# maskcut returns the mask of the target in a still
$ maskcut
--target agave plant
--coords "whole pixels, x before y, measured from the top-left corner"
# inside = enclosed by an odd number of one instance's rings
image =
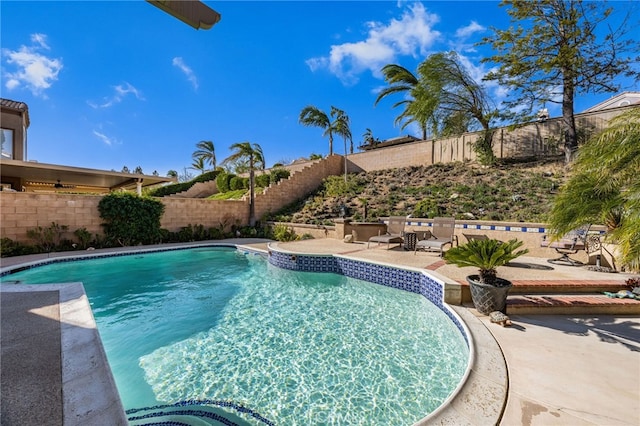
[[[479,281],[485,284],[492,285],[496,285],[497,279],[497,268],[524,254],[528,253],[528,249],[516,250],[522,246],[523,242],[515,239],[505,242],[493,239],[485,240],[472,240],[465,244],[449,249],[444,255],[445,260],[460,267],[472,266],[479,268]]]

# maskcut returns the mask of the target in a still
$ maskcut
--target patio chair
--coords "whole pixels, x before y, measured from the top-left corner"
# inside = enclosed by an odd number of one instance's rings
[[[455,218],[451,217],[435,217],[433,220],[432,229],[430,233],[426,235],[427,238],[417,242],[415,247],[414,256],[418,250],[435,250],[440,252],[440,256],[442,257],[444,248],[447,244],[453,246],[454,241],[457,246],[458,244],[458,237],[454,234],[455,228]]]
[[[388,220],[387,230],[385,234],[380,234],[376,236],[370,237],[367,244],[368,249],[371,242],[383,243],[387,243],[387,251],[390,247],[390,244],[393,243],[402,244],[404,240],[403,236],[404,234],[404,230],[407,218],[404,216],[390,216]]]
[[[580,266],[584,263],[568,256],[578,253],[580,251],[586,250],[588,234],[591,224],[574,229],[557,240],[547,239],[547,235],[544,235],[541,247],[546,247],[556,249],[554,250],[562,256],[554,259],[548,259],[549,263],[562,265],[575,266]]]
[[[463,233],[463,235],[467,240],[469,242],[473,240],[487,240],[490,238],[486,235],[482,234],[473,234]]]

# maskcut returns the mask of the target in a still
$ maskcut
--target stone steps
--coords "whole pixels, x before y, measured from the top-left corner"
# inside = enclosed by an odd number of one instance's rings
[[[513,286],[509,292],[507,300],[507,314],[512,315],[550,314],[567,315],[640,315],[640,300],[613,298],[606,296],[604,292],[616,293],[621,290],[627,289],[624,278],[618,279],[578,280],[512,280]],[[470,293],[467,297],[463,297],[465,304],[471,302]],[[469,291],[467,282],[459,281],[467,289],[462,292]]]
[[[640,315],[640,300],[628,299],[610,298],[603,294],[538,294],[536,295],[510,295],[507,300],[507,314],[513,315],[548,314],[571,315],[581,315],[585,314],[594,315]]]
[[[516,280],[512,281],[513,285],[509,293],[510,295],[535,294],[556,294],[560,293],[581,294],[585,293],[590,294],[608,292],[616,292],[625,288],[624,280],[614,280],[608,279],[606,280]]]
[[[640,315],[640,300],[612,298],[606,296],[604,292],[614,293],[627,288],[623,280],[608,280],[526,280],[514,281],[507,300],[507,313],[512,314],[587,314]]]

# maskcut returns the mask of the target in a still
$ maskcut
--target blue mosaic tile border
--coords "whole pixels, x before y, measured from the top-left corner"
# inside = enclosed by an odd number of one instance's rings
[[[548,228],[542,227],[511,226],[491,225],[471,224],[463,223],[457,223],[454,228],[469,230],[485,230],[502,231],[517,232],[540,233],[546,233]],[[407,226],[433,227],[433,221],[407,221]]]
[[[135,421],[168,416],[172,415],[177,416],[185,415],[192,416],[202,419],[211,419],[216,421],[221,424],[232,426],[238,424],[219,414],[201,410],[185,409],[178,409],[183,407],[204,406],[220,407],[230,409],[250,416],[255,420],[268,426],[274,426],[275,423],[251,409],[230,401],[207,400],[191,400],[181,401],[174,404],[159,405],[150,407],[131,409],[126,411],[129,421]],[[144,423],[151,425],[176,426],[185,424],[181,422],[171,421],[160,421],[162,422]],[[134,415],[146,411],[154,411],[144,414]]]
[[[469,339],[464,327],[458,318],[444,303],[444,286],[424,272],[408,270],[400,268],[329,255],[311,255],[281,252],[269,248],[268,262],[275,266],[284,269],[306,272],[327,272],[341,274],[346,276],[419,294],[423,296],[445,313],[456,326],[464,337],[469,346]]]

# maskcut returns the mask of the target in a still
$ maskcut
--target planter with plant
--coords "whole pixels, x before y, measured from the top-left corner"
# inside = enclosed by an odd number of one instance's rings
[[[474,305],[479,312],[487,315],[496,310],[506,314],[506,301],[508,292],[512,285],[510,281],[497,277],[497,268],[524,254],[528,253],[528,249],[518,250],[524,243],[515,239],[505,242],[493,239],[485,240],[472,240],[465,244],[449,249],[444,255],[444,260],[460,267],[472,266],[478,268],[480,274],[467,276]]]

